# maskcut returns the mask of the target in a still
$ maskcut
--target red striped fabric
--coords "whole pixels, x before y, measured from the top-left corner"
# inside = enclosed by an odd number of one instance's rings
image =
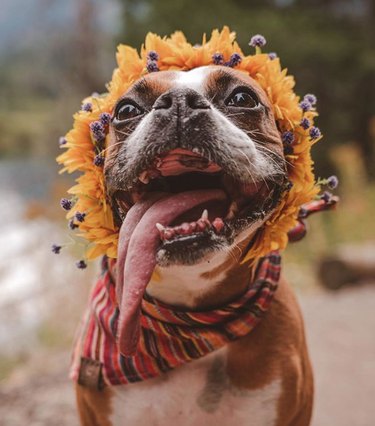
[[[201,312],[182,310],[177,310],[158,301],[145,294],[142,304],[141,335],[137,354],[130,357],[123,357],[119,352],[116,342],[116,335],[119,313],[116,298],[115,285],[108,270],[115,265],[105,257],[102,263],[102,274],[92,290],[87,311],[79,328],[74,347],[71,374],[72,380],[78,380],[83,359],[95,362],[99,365],[103,382],[109,385],[124,384],[141,381],[160,375],[183,364],[203,356],[247,334],[254,328],[270,305],[279,280],[281,259],[278,252],[272,252],[260,261],[253,281],[246,293],[237,300],[221,308]]]

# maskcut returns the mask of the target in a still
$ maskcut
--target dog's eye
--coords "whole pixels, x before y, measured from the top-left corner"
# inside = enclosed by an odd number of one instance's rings
[[[116,112],[115,116],[116,120],[121,121],[135,117],[143,113],[142,112],[136,105],[135,105],[131,103],[127,102],[119,105]]]
[[[240,91],[231,96],[226,103],[228,107],[229,106],[236,107],[249,108],[253,108],[257,106],[258,105],[258,101],[254,96],[247,92],[241,91]]]

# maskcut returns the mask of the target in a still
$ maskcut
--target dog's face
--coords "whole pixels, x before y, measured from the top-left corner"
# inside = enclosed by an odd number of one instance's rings
[[[122,222],[128,211],[134,205],[154,197],[159,200],[167,195],[168,199],[160,209],[162,220],[155,220],[160,236],[156,251],[156,262],[161,266],[176,264],[192,265],[199,262],[206,256],[231,245],[239,234],[252,235],[270,215],[276,206],[285,187],[286,177],[282,143],[267,96],[255,81],[243,73],[226,67],[216,66],[207,66],[188,71],[165,71],[149,74],[138,81],[116,102],[110,127],[110,144],[105,166],[106,185],[118,225]],[[186,208],[180,206],[188,197],[192,198],[203,197],[200,202],[186,201]]]

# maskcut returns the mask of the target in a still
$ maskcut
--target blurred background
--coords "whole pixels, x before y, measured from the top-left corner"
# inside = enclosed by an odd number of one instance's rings
[[[68,242],[65,218],[58,202],[72,182],[69,178],[59,176],[54,159],[59,152],[58,138],[71,128],[73,113],[79,109],[81,99],[94,91],[103,92],[115,65],[115,50],[119,41],[139,48],[148,30],[164,35],[182,29],[192,43],[200,42],[202,33],[227,25],[236,32],[245,53],[253,51],[246,45],[253,34],[262,33],[268,41],[265,51],[275,51],[281,57],[282,63],[297,79],[297,94],[313,93],[317,95],[320,116],[317,123],[326,137],[313,149],[317,175],[324,178],[336,173],[341,182],[337,192],[341,199],[338,210],[310,218],[308,237],[303,241],[289,247],[284,257],[284,271],[297,292],[304,314],[316,380],[316,401],[313,422],[314,426],[369,426],[374,424],[375,366],[375,153],[375,0],[90,0],[1,0],[0,17],[0,381],[0,425],[77,425],[72,387],[67,377],[71,343],[76,325],[83,311],[91,283],[97,272],[97,265],[92,264],[83,272],[75,267],[76,253],[68,248],[57,257],[50,252],[50,244]]]

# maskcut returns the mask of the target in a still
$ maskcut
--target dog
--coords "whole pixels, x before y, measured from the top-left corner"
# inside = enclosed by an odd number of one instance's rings
[[[243,73],[228,67],[217,65],[200,67],[187,71],[162,71],[148,74],[137,81],[118,99],[110,122],[109,146],[104,168],[107,191],[120,232],[117,263],[106,260],[106,275],[113,288],[112,299],[107,303],[118,304],[111,323],[112,333],[104,333],[111,347],[117,349],[130,369],[150,361],[145,371],[152,372],[143,380],[133,380],[131,373],[127,384],[119,379],[113,387],[100,380],[105,364],[83,359],[76,392],[81,425],[205,425],[304,426],[310,423],[313,401],[313,375],[306,344],[302,316],[293,292],[283,277],[271,279],[266,299],[257,299],[263,309],[254,310],[250,322],[255,326],[244,331],[238,325],[239,336],[232,338],[227,327],[220,337],[222,343],[212,349],[202,349],[203,356],[191,355],[185,363],[172,350],[170,357],[177,360],[174,368],[167,368],[157,360],[155,335],[142,330],[152,319],[144,319],[142,303],[149,303],[156,314],[174,312],[190,314],[212,312],[219,315],[223,306],[240,306],[230,311],[231,319],[243,315],[242,305],[232,305],[245,297],[264,271],[265,260],[252,260],[251,253],[254,238],[279,204],[287,185],[286,164],[283,153],[283,145],[267,95],[256,81]],[[218,327],[194,327],[196,345],[200,345],[199,329],[217,337]],[[182,335],[191,333],[186,322],[178,332],[166,330],[178,345]],[[145,354],[143,358],[133,358],[142,349]],[[277,252],[269,258],[277,265]],[[253,303],[254,293],[245,303]],[[262,305],[269,295],[273,300]]]

